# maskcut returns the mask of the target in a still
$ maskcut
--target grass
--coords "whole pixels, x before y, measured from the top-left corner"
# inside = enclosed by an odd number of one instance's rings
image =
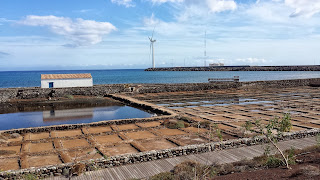
[[[67,95],[65,97],[68,99],[72,99],[70,100],[74,99],[74,96],[72,95]]]

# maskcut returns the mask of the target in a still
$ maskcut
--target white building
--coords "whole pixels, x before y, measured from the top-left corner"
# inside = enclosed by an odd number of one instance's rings
[[[210,63],[209,66],[224,66],[224,63]]]
[[[90,73],[86,73],[88,74],[41,74],[41,88],[54,88],[73,87],[88,87],[93,86],[93,82],[92,77]]]

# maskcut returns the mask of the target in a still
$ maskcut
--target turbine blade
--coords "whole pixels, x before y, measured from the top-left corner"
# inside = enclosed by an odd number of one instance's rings
[[[155,28],[155,25],[152,33],[152,38],[150,39],[153,39],[154,32]]]

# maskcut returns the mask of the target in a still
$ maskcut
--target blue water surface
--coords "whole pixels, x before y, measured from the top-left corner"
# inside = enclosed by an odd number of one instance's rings
[[[231,78],[234,76],[240,76],[240,81],[248,81],[271,80],[297,79],[312,78],[320,78],[320,71],[145,71],[142,69],[119,69],[115,70],[67,70],[45,71],[6,71],[0,72],[0,88],[17,87],[40,87],[40,80],[41,74],[58,74],[81,73],[91,73],[93,78],[93,82],[95,85],[100,84],[118,84],[141,83],[195,83],[208,82],[208,78]]]
[[[4,114],[0,114],[0,130],[5,130],[23,128],[35,127],[55,125],[68,124],[73,124],[88,123],[102,121],[119,119],[140,118],[147,118],[152,116],[152,114],[133,107],[127,106],[106,106],[108,107],[103,107],[85,108],[77,109],[55,110],[47,111],[25,112],[21,112]]]

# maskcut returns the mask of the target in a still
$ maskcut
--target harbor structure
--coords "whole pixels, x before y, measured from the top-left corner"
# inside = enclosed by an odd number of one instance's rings
[[[217,66],[224,66],[224,63],[210,63],[209,66],[214,66],[212,67]]]
[[[75,87],[89,87],[93,86],[93,81],[92,77],[90,73],[87,73],[83,74],[41,74],[41,88],[56,88]]]

